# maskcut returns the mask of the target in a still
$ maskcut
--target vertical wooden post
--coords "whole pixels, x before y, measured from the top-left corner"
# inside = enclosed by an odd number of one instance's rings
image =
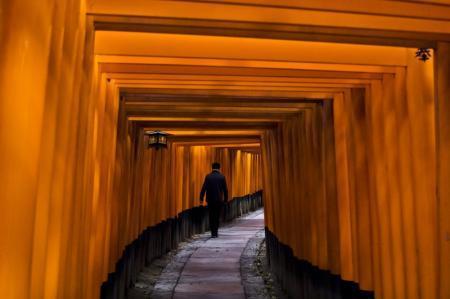
[[[326,100],[323,105],[323,136],[324,140],[322,153],[324,157],[324,189],[327,208],[327,229],[328,235],[327,252],[330,271],[335,274],[339,274],[340,268],[340,252],[339,241],[340,237],[339,228],[338,200],[337,189],[336,166],[335,141],[334,127],[333,100]]]
[[[437,176],[437,187],[439,222],[439,255],[440,259],[439,266],[439,298],[450,298],[450,284],[448,283],[450,278],[450,186],[449,182],[450,176],[450,43],[439,43],[435,55],[435,89],[436,111]]]

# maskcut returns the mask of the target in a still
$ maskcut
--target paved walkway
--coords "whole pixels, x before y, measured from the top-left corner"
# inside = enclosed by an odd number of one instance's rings
[[[195,298],[209,299],[218,298],[222,299],[233,298],[245,298],[243,286],[241,282],[240,259],[243,252],[249,240],[264,228],[263,212],[260,210],[245,217],[241,218],[219,230],[219,238],[210,238],[204,235],[197,241],[197,245],[190,251],[182,251],[175,257],[174,262],[165,269],[156,285],[151,298],[176,298],[174,299]]]

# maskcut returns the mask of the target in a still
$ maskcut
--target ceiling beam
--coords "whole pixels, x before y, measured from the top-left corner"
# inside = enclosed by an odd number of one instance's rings
[[[302,69],[288,69],[260,67],[238,67],[194,65],[176,65],[158,64],[126,63],[119,63],[99,63],[99,69],[102,73],[143,74],[173,74],[196,75],[247,76],[270,77],[278,77],[291,78],[289,77],[305,78],[356,79],[382,79],[382,74],[375,72],[355,71],[321,70],[310,69],[306,70]],[[390,71],[396,72],[395,68]]]
[[[450,33],[434,33],[430,32],[424,33],[395,30],[361,29],[356,26],[352,28],[342,28],[326,26],[317,26],[305,24],[300,25],[267,23],[257,23],[233,21],[200,20],[173,18],[143,17],[135,16],[97,15],[94,19],[95,30],[106,31],[121,31],[195,35],[256,38],[267,39],[314,41],[339,43],[354,44],[395,46],[404,47],[419,47],[436,48],[436,41],[450,41]]]

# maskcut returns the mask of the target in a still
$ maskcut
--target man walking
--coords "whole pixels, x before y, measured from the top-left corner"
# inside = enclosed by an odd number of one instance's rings
[[[225,177],[220,171],[220,164],[216,162],[212,164],[212,172],[206,176],[201,190],[200,197],[200,202],[203,203],[203,199],[206,191],[206,200],[208,204],[209,219],[212,238],[217,238],[218,236],[219,221],[221,210],[223,203],[228,201],[228,191],[226,182]]]

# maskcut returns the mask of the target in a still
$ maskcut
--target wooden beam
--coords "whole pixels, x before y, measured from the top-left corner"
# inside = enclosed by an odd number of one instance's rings
[[[382,79],[381,75],[376,73],[358,72],[347,71],[349,72],[326,70],[319,71],[312,69],[308,70],[288,69],[273,68],[239,67],[211,66],[185,65],[168,65],[142,64],[138,63],[99,63],[99,71],[103,73],[142,74],[173,74],[196,75],[210,75],[233,76],[255,76],[262,77],[305,78],[356,79]]]
[[[264,82],[273,83],[277,82],[285,84],[294,83],[306,83],[339,84],[366,84],[370,83],[370,80],[357,78],[339,78],[335,79],[329,78],[318,78],[296,77],[274,77],[268,76],[264,77],[258,76],[243,76],[235,75],[231,76],[221,75],[209,75],[193,74],[189,75],[185,74],[171,74],[135,73],[137,74],[129,73],[104,73],[107,78],[119,81],[123,79],[158,80],[182,81],[189,80],[203,81],[226,82]]]
[[[428,48],[435,47],[435,40],[450,41],[449,34],[430,33],[420,34],[413,32],[407,32],[395,30],[383,30],[351,28],[341,28],[321,26],[277,24],[267,24],[243,22],[217,21],[209,21],[186,19],[178,19],[131,16],[104,15],[100,16],[95,16],[95,30],[109,31],[149,32],[158,33],[183,34],[195,35],[245,37],[268,39],[313,41],[355,44],[396,46],[407,47],[424,47]]]
[[[276,123],[266,123],[258,122],[254,121],[242,123],[216,122],[207,122],[202,120],[187,122],[179,120],[167,122],[153,120],[141,120],[136,122],[138,126],[143,127],[147,129],[158,129],[166,131],[175,130],[195,131],[204,130],[216,130],[220,131],[233,130],[257,130],[257,131],[274,129],[276,127]]]

